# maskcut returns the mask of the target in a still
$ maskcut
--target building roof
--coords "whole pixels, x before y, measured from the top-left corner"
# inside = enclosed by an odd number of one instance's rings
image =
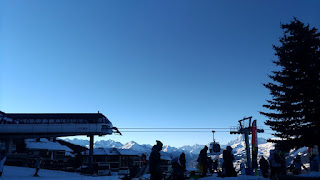
[[[6,116],[12,119],[97,119],[105,117],[103,114],[99,113],[5,113],[5,117]]]
[[[141,156],[142,153],[129,149],[118,149],[119,153],[122,155],[130,155],[135,156],[133,155]]]
[[[99,147],[101,148],[94,148],[93,151],[93,155],[119,155],[119,153],[117,149],[115,148],[105,148]],[[85,155],[89,155],[89,150],[86,151],[81,154]]]
[[[64,145],[62,145],[58,142],[57,141],[55,142],[50,141],[47,139],[43,138],[42,137],[38,143],[35,139],[26,139],[25,141],[27,150],[28,149],[42,149],[56,151],[61,151],[72,152],[72,150],[68,147]]]

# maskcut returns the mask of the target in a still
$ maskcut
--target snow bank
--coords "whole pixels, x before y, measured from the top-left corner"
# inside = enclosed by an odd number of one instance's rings
[[[74,173],[59,171],[40,169],[39,173],[38,173],[40,177],[33,177],[35,170],[34,168],[19,167],[9,166],[5,166],[4,169],[3,173],[1,177],[1,180],[20,180],[41,179],[48,179],[53,180],[57,179],[62,180],[118,180],[118,176],[117,175],[109,176],[100,176],[96,177],[90,176],[81,175],[78,173]]]
[[[218,179],[222,180],[220,179],[227,180],[267,180],[267,179],[260,176],[252,176],[240,175],[237,177],[223,177],[225,178],[217,177],[217,176],[215,173],[212,177],[200,178],[200,180],[213,180]]]
[[[303,174],[298,175],[301,177],[319,177],[320,179],[320,172],[309,172],[311,173]]]

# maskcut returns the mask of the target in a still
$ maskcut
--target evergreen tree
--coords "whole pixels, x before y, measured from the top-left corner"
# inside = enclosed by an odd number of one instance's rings
[[[272,130],[276,131],[275,136],[282,140],[269,140],[286,149],[291,149],[297,147],[318,145],[320,148],[320,38],[320,34],[316,28],[310,28],[309,25],[305,25],[296,18],[288,24],[282,24],[281,27],[284,31],[284,35],[280,40],[280,46],[273,45],[273,48],[276,52],[277,60],[272,62],[279,67],[280,71],[273,71],[269,77],[274,82],[263,84],[269,90],[273,100],[267,100],[267,104],[262,106],[270,110],[260,113],[270,118],[264,124],[269,125]]]

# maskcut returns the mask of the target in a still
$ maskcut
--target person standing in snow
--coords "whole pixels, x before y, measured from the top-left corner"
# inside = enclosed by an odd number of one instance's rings
[[[4,164],[6,160],[6,155],[4,150],[1,151],[0,160],[0,176],[2,176],[4,165]]]
[[[227,146],[226,148],[227,149],[223,151],[223,156],[225,172],[225,176],[228,177],[236,177],[237,175],[237,174],[234,167],[233,166],[234,157],[232,153],[232,148],[231,146]]]
[[[186,153],[182,152],[179,158],[179,160],[183,168],[184,172],[186,171],[186,161],[185,154]]]
[[[198,161],[200,168],[198,169],[202,169],[201,177],[206,177],[208,167],[207,154],[208,148],[209,147],[205,146],[204,147],[200,152],[198,159]]]
[[[41,165],[42,159],[40,156],[39,159],[38,157],[35,163],[35,166],[36,170],[34,176],[37,177],[39,176],[38,173],[40,169]]]
[[[171,162],[172,166],[172,170],[173,169],[169,179],[176,180],[185,180],[184,174],[184,170],[181,162],[180,161],[180,157],[175,157],[177,158],[173,158]]]
[[[277,178],[280,174],[282,163],[281,165],[282,161],[281,156],[279,154],[277,150],[270,150],[269,163],[271,168],[271,172],[270,176],[271,180],[273,178]]]
[[[261,158],[259,162],[260,166],[260,169],[264,178],[268,178],[269,165],[268,161],[263,157],[265,156],[261,156]]]
[[[218,172],[218,159],[217,158],[214,162],[213,160],[213,166],[212,164],[213,168],[213,172]]]
[[[213,174],[213,161],[210,156],[209,158],[208,156],[208,168],[210,173]]]
[[[317,156],[314,154],[313,153],[310,157],[310,171],[315,171],[316,173],[319,169],[319,167],[318,156]]]
[[[151,174],[150,180],[161,180],[162,178],[162,173],[160,168],[161,162],[160,153],[161,149],[162,151],[163,145],[160,140],[159,142],[157,139],[157,144],[152,147],[152,151],[149,158],[149,170]]]
[[[146,154],[142,154],[141,158],[142,160],[142,166],[146,165],[147,161],[146,163],[146,158],[147,158]]]
[[[242,176],[246,175],[245,170],[245,162],[244,161],[240,163],[240,170],[238,172],[240,171]]]

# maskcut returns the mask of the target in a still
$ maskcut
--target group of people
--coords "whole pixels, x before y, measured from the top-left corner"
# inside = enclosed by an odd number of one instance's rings
[[[306,170],[307,171],[309,171],[303,164],[301,159],[301,155],[297,155],[292,161],[292,162],[288,168],[287,166],[286,159],[284,153],[280,151],[277,149],[270,151],[270,155],[268,160],[267,160],[262,156],[259,161],[261,173],[262,173],[263,177],[268,178],[269,176],[269,166],[270,168],[270,179],[275,178],[279,176],[280,175],[286,175],[288,170],[289,171],[294,175],[296,175],[301,174],[302,170],[302,168]],[[319,171],[319,167],[320,159],[319,155],[312,154],[309,159],[310,161],[310,171],[315,171]]]
[[[211,174],[215,172],[222,176],[227,177],[236,177],[237,174],[233,165],[234,157],[232,153],[232,149],[229,145],[223,152],[223,158],[222,171],[218,171],[218,159],[213,161],[207,154],[208,150],[208,146],[204,146],[204,147],[200,152],[197,161],[198,161],[198,165],[200,177],[206,177],[208,170],[209,170]],[[160,166],[161,166],[161,157],[160,152],[163,148],[163,144],[157,140],[155,145],[153,147],[149,159],[149,170],[151,175],[150,180],[162,180],[162,174]],[[186,171],[186,162],[185,153],[182,153],[179,157],[173,158],[171,162],[172,166],[172,172],[169,179],[180,180],[185,180],[184,172]]]
[[[232,153],[232,148],[231,146],[227,146],[225,150],[223,152],[223,156],[222,171],[218,171],[218,159],[217,159],[213,161],[210,156],[209,158],[207,155],[208,148],[206,145],[200,152],[198,159],[198,166],[199,172],[201,177],[206,177],[208,170],[209,170],[211,174],[216,173],[214,172],[218,173],[218,176],[223,177],[235,177],[238,175],[237,174],[233,165],[234,157]]]
[[[153,146],[152,149],[149,159],[149,170],[151,175],[150,180],[160,180],[162,179],[161,162],[161,158],[160,151],[162,150],[163,146],[162,142],[157,140],[156,143],[157,144]],[[167,179],[180,180],[184,180],[185,178],[184,173],[186,170],[186,162],[185,153],[181,153],[181,155],[180,156],[173,159],[172,160],[171,162],[172,166],[172,172],[169,178]]]

